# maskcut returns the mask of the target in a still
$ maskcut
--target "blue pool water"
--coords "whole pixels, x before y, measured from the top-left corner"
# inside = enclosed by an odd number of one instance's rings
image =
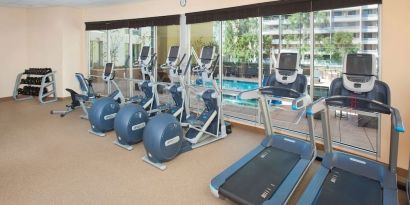
[[[257,105],[258,101],[255,99],[249,100],[245,100],[239,99],[239,98],[235,96],[229,95],[224,94],[223,96],[223,100],[225,104],[231,104],[244,106],[253,107],[257,107]]]
[[[239,81],[235,80],[223,80],[223,89],[235,90],[240,91],[250,90],[258,88],[258,83],[254,82]]]
[[[235,80],[223,80],[223,89],[237,91],[244,91],[249,90],[256,89],[259,87],[257,82],[250,82]],[[240,99],[236,96],[227,94],[223,94],[223,97],[224,103],[238,105],[252,107],[257,107],[257,105],[258,101],[254,99],[252,100],[244,100]],[[208,87],[212,87],[212,84],[206,81],[205,86]],[[196,82],[197,84],[201,84],[203,82]],[[219,86],[219,82],[217,79],[217,83]]]

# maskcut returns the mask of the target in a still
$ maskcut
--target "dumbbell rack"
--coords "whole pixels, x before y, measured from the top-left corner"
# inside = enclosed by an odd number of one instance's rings
[[[22,84],[24,86],[39,87],[38,100],[43,104],[57,101],[56,89],[55,72],[56,71],[52,71],[46,74],[36,74],[23,72],[18,74],[16,80],[13,95],[14,100],[19,101],[32,99],[35,98],[31,95],[29,95],[19,94],[19,89]],[[28,77],[34,77],[32,76],[41,77],[41,84],[22,83],[22,79],[24,76],[27,80]],[[48,91],[45,94],[44,91]]]

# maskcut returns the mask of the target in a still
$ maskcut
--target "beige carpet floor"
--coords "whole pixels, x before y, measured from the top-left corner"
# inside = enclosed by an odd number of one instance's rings
[[[145,155],[143,144],[136,145],[134,151],[127,151],[114,145],[115,136],[113,132],[102,138],[92,135],[87,132],[89,125],[88,121],[80,119],[81,110],[77,110],[63,118],[49,114],[50,110],[63,108],[67,101],[41,105],[36,101],[29,101],[17,102],[12,101],[0,103],[0,205],[33,204],[158,204],[233,204],[227,200],[221,200],[213,197],[209,190],[209,182],[217,174],[259,144],[263,136],[239,127],[234,127],[231,135],[225,139],[181,155],[167,164],[169,169],[161,171],[145,163],[140,159]],[[319,164],[315,163],[289,203],[294,204],[301,191],[311,177]],[[400,197],[403,202],[405,197],[401,191]]]

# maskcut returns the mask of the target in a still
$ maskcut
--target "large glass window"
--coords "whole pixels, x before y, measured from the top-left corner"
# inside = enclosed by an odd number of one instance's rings
[[[115,75],[115,80],[123,93],[125,97],[130,97],[130,85],[129,87],[130,70],[129,39],[129,28],[124,28],[126,29],[121,29],[109,30],[109,52],[110,62],[114,63]]]
[[[309,62],[310,48],[310,13],[294,13],[296,14],[269,16],[262,18],[263,58],[263,72],[264,82],[272,72],[272,68],[277,68],[277,65],[279,54],[285,52],[299,53],[300,63],[299,67],[301,72],[309,78],[310,74],[310,66]],[[272,125],[282,129],[291,130],[299,132],[308,133],[308,128],[306,120],[301,120],[301,116],[303,115],[303,111],[297,112],[291,110],[290,105],[283,102],[279,108],[271,110]]]
[[[260,48],[259,43],[259,18],[249,18],[244,19],[225,21],[222,24],[223,34],[222,38],[223,64],[223,84],[222,84],[224,91],[224,111],[226,115],[237,117],[245,120],[256,121],[258,120],[258,104],[256,100],[242,100],[237,97],[240,91],[253,89],[259,87],[259,52]]]
[[[171,26],[161,26],[157,27],[157,54],[158,58],[157,63],[157,80],[160,82],[170,82],[170,81],[167,70],[166,69],[162,69],[161,70],[160,65],[165,64],[169,49],[173,46],[179,46],[180,44],[180,29],[179,25],[175,25]],[[185,54],[180,51],[180,59]]]
[[[169,50],[173,46],[180,46],[180,25],[173,25],[171,26],[161,26],[157,27],[157,36],[156,40],[157,42],[157,54],[158,58],[157,63],[157,80],[160,84],[156,87],[159,95],[159,99],[160,103],[173,102],[171,94],[165,89],[165,84],[160,83],[163,82],[167,83],[171,81],[169,77],[169,70],[161,68],[161,65],[165,64],[166,62]],[[180,59],[184,54],[180,49]]]
[[[256,88],[262,85],[265,78],[272,73],[272,68],[277,67],[277,59],[280,52],[298,52],[300,56],[300,70],[308,79],[308,92],[314,100],[328,95],[329,88],[332,80],[342,76],[342,69],[344,56],[349,53],[372,53],[379,62],[379,10],[378,5],[368,5],[366,6],[320,11],[312,13],[300,13],[233,20],[218,22],[209,22],[190,25],[190,51],[195,50],[199,56],[202,46],[215,46],[217,54],[221,54],[221,62],[217,65],[214,75],[218,79],[217,83],[223,87],[223,109],[226,117],[258,123],[262,122],[259,115],[260,109],[256,100],[241,100],[237,96],[240,91]],[[106,31],[89,31],[89,60],[90,74],[100,77],[106,62],[114,62],[117,73],[117,79],[125,81],[119,83],[124,93],[137,94],[135,83],[124,79],[142,79],[140,70],[137,65],[138,57],[143,46],[150,46],[158,56],[156,76],[159,82],[169,82],[168,73],[158,66],[164,63],[169,48],[174,45],[179,45],[179,26],[162,26],[134,29],[121,29]],[[379,116],[369,116],[350,111],[333,109],[331,115],[332,136],[334,141],[371,152],[379,152]],[[308,129],[306,122],[300,113],[293,113],[284,109],[275,109],[272,115],[274,126],[278,128],[308,134]],[[202,91],[195,89],[193,85],[189,90],[191,110],[202,110],[204,105],[196,93]],[[98,77],[94,82],[94,87],[97,92],[107,93],[107,89],[104,83]],[[320,118],[316,117],[316,131],[321,137]],[[160,98],[167,101],[166,94],[159,90]],[[196,78],[191,74],[189,83],[194,84]],[[309,24],[312,15],[314,25]],[[192,65],[198,63],[193,59]]]
[[[214,46],[216,54],[220,53],[219,52],[220,46],[220,22],[209,22],[205,23],[201,23],[195,24],[190,25],[190,37],[191,52],[195,51],[199,58],[201,52],[201,48],[205,46]],[[203,87],[197,87],[193,86],[189,89],[190,93],[188,95],[190,98],[190,106],[192,110],[197,111],[201,111],[204,109],[204,105],[200,97],[196,95],[203,90]],[[195,73],[190,73],[191,75],[190,77],[191,85],[195,85],[195,79],[198,77],[193,74]],[[218,64],[214,73],[214,77],[219,77],[219,66]],[[194,67],[197,63],[194,57],[191,63]]]
[[[102,71],[105,65],[108,61],[108,31],[88,31],[89,39],[89,62],[90,74],[96,78],[93,82],[93,87],[95,92],[104,94],[107,93],[107,88],[101,78]]]
[[[131,38],[132,60],[132,78],[135,79],[142,79],[141,71],[139,67],[138,66],[138,62],[140,53],[143,46],[150,46],[153,50],[155,45],[154,42],[154,28],[152,27],[142,27],[144,28],[132,29],[130,31]]]
[[[369,6],[348,8],[344,9],[321,11],[314,13],[315,19],[314,33],[315,37],[314,64],[314,99],[327,96],[329,90],[330,84],[334,79],[342,76],[343,63],[345,55],[351,53],[371,53],[378,58],[379,39],[378,38],[378,18],[368,18],[378,13],[378,9],[377,5],[371,5]],[[344,110],[332,109],[330,115],[330,119],[332,135],[334,141],[361,149],[373,152],[377,152],[379,146],[377,141],[379,117],[359,114],[351,110],[348,111]],[[319,116],[317,116],[316,130],[321,137],[321,133]],[[330,22],[327,25],[320,24],[324,21]],[[347,14],[341,16],[337,15],[339,12]],[[356,18],[348,17],[354,14]]]

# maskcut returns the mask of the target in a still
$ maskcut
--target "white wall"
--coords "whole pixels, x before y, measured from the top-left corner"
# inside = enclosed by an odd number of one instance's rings
[[[110,6],[94,7],[85,9],[84,20],[87,21],[92,21],[113,20],[135,18],[150,17],[171,15],[178,14],[222,8],[251,4],[272,1],[274,0],[188,0],[186,7],[181,7],[178,0],[151,0],[149,1],[144,1],[135,3],[123,4],[116,5]]]
[[[3,28],[0,37],[0,54],[2,61],[2,78],[1,83],[0,98],[12,96],[13,89],[17,74],[22,72],[29,67],[50,67],[57,71],[56,77],[57,83],[57,93],[59,97],[68,96],[64,89],[68,87],[77,89],[78,85],[74,79],[74,72],[80,72],[87,73],[87,67],[85,66],[85,36],[83,16],[83,10],[72,8],[34,8],[30,9],[20,8],[0,8],[0,27]]]
[[[381,53],[382,63],[381,67],[382,75],[382,80],[389,84],[391,92],[392,105],[396,107],[400,110],[407,132],[400,136],[399,149],[399,166],[406,169],[408,168],[410,144],[410,69],[410,65],[409,61],[410,57],[410,28],[409,24],[410,14],[410,0],[396,0],[394,1],[383,1],[381,26],[382,32],[382,46]],[[389,131],[390,122],[389,119],[383,119],[381,140],[384,149],[382,155],[384,161],[388,161],[388,156],[387,152],[389,144],[390,129]]]
[[[28,65],[35,67],[50,67],[57,71],[56,75],[57,85],[57,95],[60,97],[68,96],[68,92],[63,91],[67,88],[79,88],[74,78],[74,73],[79,72],[88,72],[83,62],[85,50],[84,45],[85,44],[84,29],[82,18],[82,10],[73,8],[36,8],[28,10],[28,34]]]
[[[1,61],[0,65],[2,79],[0,81],[0,98],[12,96],[14,86],[17,74],[24,71],[27,67],[27,40],[26,36],[27,30],[26,24],[27,20],[26,15],[26,9],[16,8],[0,8],[0,26],[1,30],[0,37],[0,57]]]

